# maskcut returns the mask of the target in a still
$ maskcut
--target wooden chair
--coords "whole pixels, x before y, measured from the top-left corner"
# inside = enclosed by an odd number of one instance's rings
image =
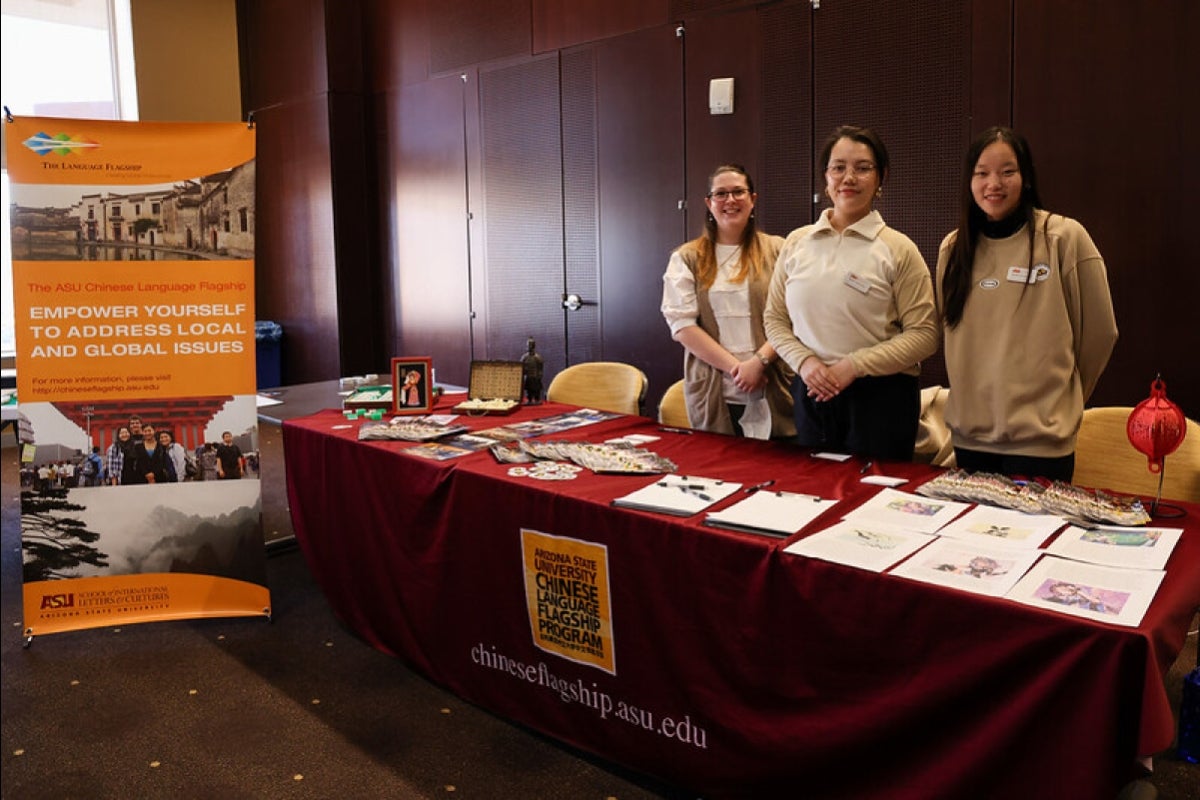
[[[684,381],[681,379],[670,386],[661,398],[658,409],[658,422],[663,425],[679,428],[691,428],[691,423],[688,415],[684,393]]]
[[[648,385],[647,375],[638,368],[621,362],[585,362],[570,366],[555,375],[548,388],[546,397],[549,401],[626,414],[641,415]]]
[[[1126,427],[1132,407],[1100,407],[1085,409],[1078,437],[1073,483],[1093,489],[1105,489],[1122,494],[1130,494],[1152,499],[1158,495],[1159,474],[1148,471],[1148,458],[1133,447],[1128,438]],[[1188,418],[1186,435],[1179,448],[1165,457],[1165,476],[1162,489],[1162,499],[1200,502],[1200,425]]]

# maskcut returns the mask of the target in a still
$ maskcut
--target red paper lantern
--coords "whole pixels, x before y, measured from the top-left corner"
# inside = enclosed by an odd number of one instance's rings
[[[1182,410],[1165,396],[1165,383],[1157,376],[1151,387],[1151,396],[1136,406],[1131,413],[1127,422],[1127,435],[1132,445],[1148,457],[1148,467],[1151,473],[1157,473],[1162,469],[1164,458],[1179,447],[1187,433],[1186,418]]]

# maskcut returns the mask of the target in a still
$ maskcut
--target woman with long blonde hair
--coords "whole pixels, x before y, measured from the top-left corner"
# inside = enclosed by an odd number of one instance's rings
[[[704,233],[673,251],[663,278],[662,312],[674,339],[684,346],[684,391],[690,423],[698,429],[762,439],[794,435],[789,387],[792,375],[767,340],[763,324],[763,312],[775,260],[784,239],[758,231],[753,213],[757,198],[751,178],[741,165],[724,163],[709,176]]]

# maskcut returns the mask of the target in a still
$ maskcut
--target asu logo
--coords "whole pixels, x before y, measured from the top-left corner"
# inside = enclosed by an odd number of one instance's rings
[[[62,593],[64,594],[44,595],[43,594],[40,607],[42,610],[51,609],[55,609],[70,608],[75,606],[75,598],[74,593]]]

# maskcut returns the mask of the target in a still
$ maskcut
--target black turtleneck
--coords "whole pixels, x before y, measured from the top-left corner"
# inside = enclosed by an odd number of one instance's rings
[[[1026,223],[1026,218],[1022,208],[1019,207],[1008,216],[998,221],[993,221],[985,217],[980,228],[980,233],[989,239],[1001,239],[1009,237],[1018,231]]]

